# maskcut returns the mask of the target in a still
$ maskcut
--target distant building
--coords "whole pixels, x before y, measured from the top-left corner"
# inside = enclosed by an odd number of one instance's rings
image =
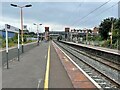
[[[23,34],[29,34],[29,30],[27,29],[27,25],[23,25]],[[19,33],[21,34],[21,29],[19,29]]]
[[[23,34],[29,34],[29,30],[27,29],[27,25],[23,25]],[[20,33],[21,35],[21,31],[20,29]]]
[[[23,25],[23,30],[27,30],[27,25]]]
[[[92,31],[93,35],[99,35],[99,28],[98,27],[94,27]]]
[[[73,36],[77,36],[75,35],[82,36],[80,37],[86,36],[87,33],[92,34],[92,30],[90,29],[88,29],[84,28],[86,29],[81,30],[83,29],[71,29],[71,32]]]
[[[29,30],[23,30],[23,34],[29,34]],[[21,31],[20,29],[20,33],[21,35]]]
[[[0,30],[0,36],[4,38],[6,37],[6,33],[5,28],[1,29]],[[29,30],[27,29],[27,25],[24,25],[23,28],[23,34],[29,34]],[[13,32],[8,31],[8,36],[9,38],[13,38],[15,35],[15,33]],[[19,29],[20,34],[21,34],[21,30]]]
[[[50,36],[51,35],[55,35],[53,34],[57,35],[55,34],[60,35],[64,35],[65,33],[65,31],[49,31]]]
[[[98,27],[94,27],[93,30],[89,29],[84,28],[86,29],[71,29],[71,30],[70,34],[71,33],[74,35],[83,36],[81,37],[85,36],[87,36],[85,35],[89,33],[91,35],[98,35],[99,33],[99,28]]]
[[[52,36],[52,39],[56,39],[57,37],[61,35],[61,36],[65,37],[65,31],[50,31],[49,34],[51,38]]]
[[[0,30],[0,36],[4,38],[6,37],[6,33],[5,29],[1,29],[3,30]],[[8,31],[8,38],[12,38],[16,35],[14,34],[16,33]]]

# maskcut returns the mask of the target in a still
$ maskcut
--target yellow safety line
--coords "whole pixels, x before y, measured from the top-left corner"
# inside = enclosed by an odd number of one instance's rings
[[[45,76],[44,85],[44,90],[48,90],[49,82],[49,76],[50,64],[50,43],[48,49],[48,50],[47,63]]]

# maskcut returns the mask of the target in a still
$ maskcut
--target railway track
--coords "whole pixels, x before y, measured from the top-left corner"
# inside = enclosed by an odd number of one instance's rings
[[[105,63],[106,61],[110,63],[112,67],[114,64],[116,66],[120,66],[120,62],[115,60],[115,62],[113,59],[109,59],[104,57],[100,55],[98,55],[94,53],[92,53],[88,51],[85,52],[92,56],[96,56],[98,58],[102,59],[103,62],[103,59]]]
[[[104,60],[105,61],[107,61],[117,65],[120,66],[120,60],[119,62],[120,54],[113,53],[113,56],[111,52],[106,50],[106,52],[103,47],[103,49],[97,48],[99,49],[95,48],[86,46],[82,45],[84,46],[80,45],[79,47],[79,44],[76,44],[71,42],[59,41],[63,43],[68,44],[73,47],[75,47],[75,48],[80,50],[92,56],[96,56],[98,59],[98,57]]]
[[[112,62],[105,58],[104,59],[101,55],[102,58],[101,59],[98,55],[98,57],[93,54],[89,54],[83,51],[77,50],[79,49],[74,47],[68,46],[69,48],[81,54],[91,58],[105,65],[118,71],[119,73],[120,71],[120,64]],[[65,44],[64,43],[64,45],[65,45]]]
[[[81,51],[80,51],[74,47],[72,47],[68,45],[58,42],[55,41],[55,43],[61,47],[76,63],[92,78],[103,88],[107,88],[107,89],[109,88],[111,90],[112,87],[112,90],[119,90],[120,86],[120,82],[119,78],[120,74],[120,70],[118,66],[116,64],[114,65],[110,65],[110,61],[108,64],[108,61],[104,62],[99,57],[99,61],[98,59],[95,58],[97,57],[93,57]]]

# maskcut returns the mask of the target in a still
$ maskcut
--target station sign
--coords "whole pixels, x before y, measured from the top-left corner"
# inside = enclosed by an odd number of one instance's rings
[[[5,30],[8,31],[12,32],[19,33],[19,31],[20,29],[10,25],[6,24],[5,25]]]
[[[20,45],[19,44],[20,40],[19,35],[19,30],[21,30],[13,26],[6,24],[5,25],[6,37],[6,52],[7,64],[7,70],[9,68],[8,55],[8,47],[9,49],[8,45],[9,47],[8,43],[9,45],[8,40],[8,32],[13,32],[18,34],[18,62],[19,60],[19,49]]]

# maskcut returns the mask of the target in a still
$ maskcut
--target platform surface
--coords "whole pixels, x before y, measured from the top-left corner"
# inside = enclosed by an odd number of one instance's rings
[[[51,43],[47,42],[41,42],[40,45],[23,54],[20,59],[20,62],[16,61],[10,62],[9,65],[10,69],[6,69],[6,67],[3,68],[2,75],[2,87],[5,88],[44,88],[44,83],[46,70],[48,50],[49,44],[50,46],[50,66],[49,79],[48,84],[49,82],[49,88],[73,88],[72,84],[67,73],[59,59],[59,58],[53,47]]]

